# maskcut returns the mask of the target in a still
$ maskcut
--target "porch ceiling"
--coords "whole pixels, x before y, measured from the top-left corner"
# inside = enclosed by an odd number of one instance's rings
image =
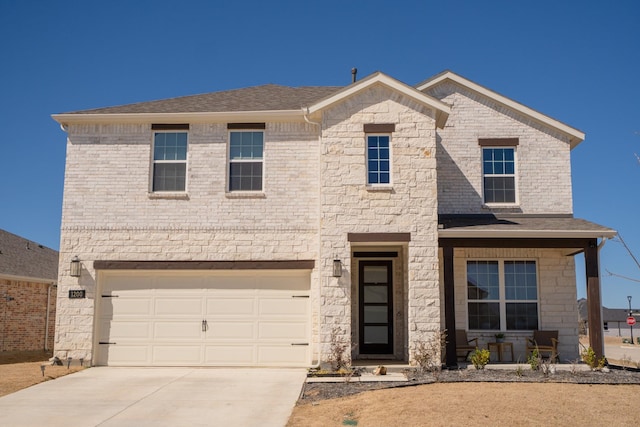
[[[439,238],[521,238],[556,239],[612,238],[617,234],[615,230],[581,219],[566,215],[439,215]]]

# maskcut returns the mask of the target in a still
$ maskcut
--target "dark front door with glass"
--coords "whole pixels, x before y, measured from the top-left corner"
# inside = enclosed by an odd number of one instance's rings
[[[360,354],[393,354],[393,316],[392,293],[392,261],[360,261],[359,266],[359,338]]]

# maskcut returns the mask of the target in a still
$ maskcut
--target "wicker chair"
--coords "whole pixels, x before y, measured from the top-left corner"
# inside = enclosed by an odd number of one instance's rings
[[[559,356],[557,348],[559,342],[558,337],[558,331],[556,330],[545,331],[535,330],[532,338],[528,338],[527,345],[527,354],[532,353],[536,349],[538,350],[538,354],[542,357],[544,353],[548,353],[551,361],[559,361]]]

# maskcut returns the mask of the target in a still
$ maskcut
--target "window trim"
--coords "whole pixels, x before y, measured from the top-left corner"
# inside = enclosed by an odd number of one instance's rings
[[[514,145],[502,145],[498,144],[486,145],[480,144],[480,164],[482,195],[483,205],[490,207],[516,207],[520,205],[519,194],[519,187],[518,170],[519,170],[517,150],[517,143]],[[484,149],[508,149],[513,149],[514,157],[514,174],[484,174]],[[489,178],[502,177],[514,177],[514,191],[515,193],[513,202],[487,202],[485,198],[485,178]],[[495,143],[495,140],[490,140]]]
[[[256,123],[236,124],[229,123],[227,126],[227,155],[226,176],[227,178],[225,194],[229,195],[243,195],[247,196],[256,195],[263,195],[265,192],[265,181],[266,149],[266,132],[265,125]],[[253,133],[258,132],[262,133],[263,137],[262,158],[260,159],[251,159],[231,160],[231,133]],[[261,190],[231,190],[231,163],[262,163]]]
[[[165,196],[170,197],[174,195],[184,196],[188,192],[189,176],[189,150],[190,146],[189,137],[189,130],[188,125],[178,125],[183,127],[181,127],[170,125],[153,125],[151,139],[150,164],[148,194],[156,197],[156,198]],[[157,134],[166,134],[169,133],[182,133],[186,134],[187,141],[186,152],[185,160],[155,160],[155,138]],[[184,190],[170,190],[166,191],[154,189],[155,167],[156,163],[161,164],[185,164],[185,179]]]
[[[535,300],[506,300],[506,294],[505,273],[504,264],[509,261],[516,262],[534,262],[536,269],[536,286],[537,322],[538,324],[536,329],[540,328],[541,313],[540,278],[540,264],[538,258],[524,257],[492,258],[473,257],[475,258],[465,258],[464,271],[465,312],[466,316],[466,326],[471,331],[481,333],[509,333],[532,332],[528,329],[507,329],[506,303],[533,303]],[[476,262],[478,261],[489,261],[498,262],[498,270],[499,280],[498,284],[499,294],[499,300],[479,300],[469,299],[468,292],[468,262]],[[496,302],[499,304],[500,322],[500,329],[471,329],[469,323],[469,302]]]
[[[389,189],[393,187],[393,164],[392,133],[388,132],[371,132],[365,134],[365,181],[367,189],[376,190],[382,190]],[[381,136],[385,136],[389,138],[389,159],[388,157],[389,165],[389,183],[373,183],[369,182],[369,156],[368,141],[369,137],[379,137]]]

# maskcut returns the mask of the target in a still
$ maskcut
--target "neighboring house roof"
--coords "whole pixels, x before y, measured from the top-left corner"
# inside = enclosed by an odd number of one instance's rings
[[[626,320],[629,313],[629,309],[617,308],[609,308],[602,306],[602,322],[621,322],[626,324]],[[578,300],[578,305],[579,319],[586,322],[588,319],[588,305],[586,299],[583,298]],[[633,309],[633,313],[639,312],[639,310]]]
[[[24,280],[30,280],[44,282],[57,282],[58,270],[58,252],[4,230],[0,230],[0,277]]]
[[[565,134],[569,137],[571,148],[575,148],[578,144],[584,140],[585,134],[579,130],[528,107],[522,104],[474,82],[448,70],[446,70],[418,84],[417,89],[421,91],[425,91],[430,89],[445,81],[449,81],[471,90],[487,97],[538,122],[558,130]]]
[[[581,219],[566,215],[538,215],[514,214],[494,215],[489,214],[485,215],[439,215],[439,237],[448,238],[563,238],[612,238],[617,234],[615,230]]]

